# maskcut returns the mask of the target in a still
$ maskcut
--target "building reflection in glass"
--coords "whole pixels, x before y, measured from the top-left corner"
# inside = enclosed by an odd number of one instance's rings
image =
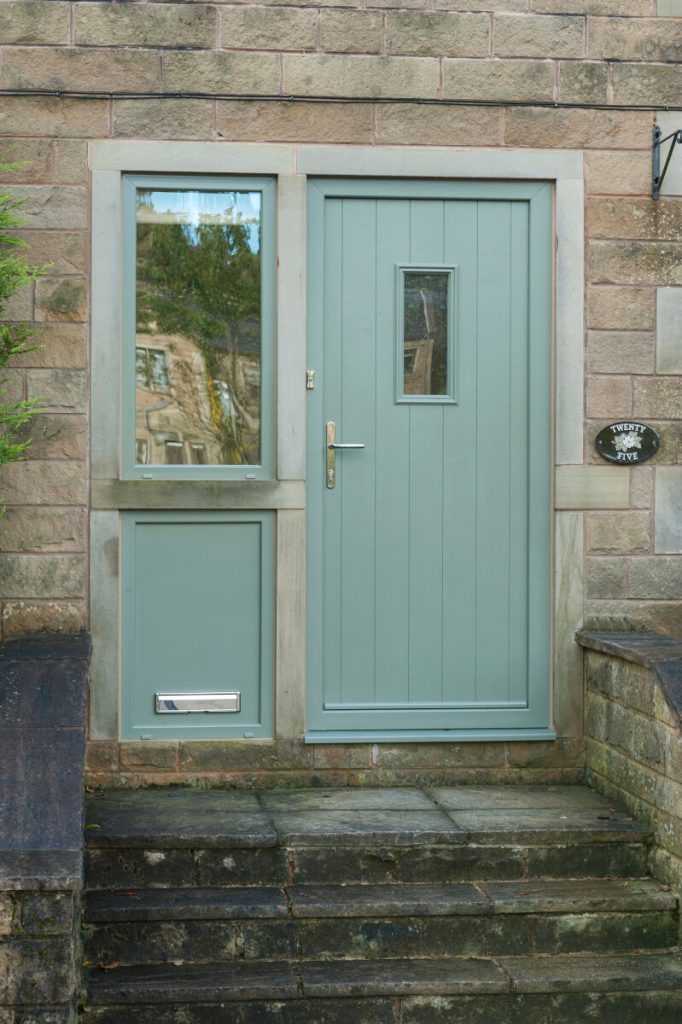
[[[136,278],[136,463],[178,465],[257,465],[260,461],[261,296],[261,192],[249,191],[138,189],[136,207],[137,235]]]

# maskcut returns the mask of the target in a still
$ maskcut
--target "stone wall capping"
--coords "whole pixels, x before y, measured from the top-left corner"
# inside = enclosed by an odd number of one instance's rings
[[[647,668],[652,672],[659,684],[668,704],[678,723],[682,726],[682,638],[660,636],[655,633],[606,633],[581,630],[576,634],[576,641],[584,648],[611,655]]]

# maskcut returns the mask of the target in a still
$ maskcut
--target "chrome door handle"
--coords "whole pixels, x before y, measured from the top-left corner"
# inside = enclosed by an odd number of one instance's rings
[[[326,425],[326,485],[328,489],[334,489],[336,480],[335,459],[335,452],[339,449],[364,449],[366,445],[359,443],[335,443],[335,423],[330,421]]]

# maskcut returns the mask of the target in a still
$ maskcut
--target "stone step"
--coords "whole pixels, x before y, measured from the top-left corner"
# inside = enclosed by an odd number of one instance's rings
[[[682,960],[678,954],[639,955],[460,958],[425,960],[344,961],[333,963],[206,964],[200,967],[164,966],[91,971],[83,1019],[105,1024],[215,1024],[219,1021],[253,1024],[266,1020],[297,1024],[341,1024],[351,1017],[360,1024],[471,1024],[484,1021],[493,1024],[572,1024],[581,1019],[599,1020],[601,1024],[633,1024],[656,1019],[657,1024],[678,1024],[682,1013]]]
[[[257,888],[154,890],[123,893],[90,893],[85,906],[85,957],[91,963],[142,965],[177,961],[197,963],[214,960],[385,958],[437,957],[444,954],[474,956],[672,948],[677,943],[678,919],[675,897],[653,881],[602,881],[516,882],[442,886],[425,884],[292,886],[283,889]]]
[[[584,787],[462,787],[442,789],[329,790],[253,793],[211,790],[120,791],[93,796],[88,804],[86,882],[90,889],[253,885],[281,885],[290,882],[442,882],[550,877],[637,877],[646,874],[648,832],[623,813]]]

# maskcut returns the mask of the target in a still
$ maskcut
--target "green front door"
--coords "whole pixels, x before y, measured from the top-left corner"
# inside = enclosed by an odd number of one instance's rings
[[[308,394],[308,455],[309,737],[401,739],[548,735],[550,694],[550,543],[551,185],[542,183],[334,181],[311,182],[309,213],[309,367],[315,371],[315,386]],[[329,448],[329,443],[365,447]]]

